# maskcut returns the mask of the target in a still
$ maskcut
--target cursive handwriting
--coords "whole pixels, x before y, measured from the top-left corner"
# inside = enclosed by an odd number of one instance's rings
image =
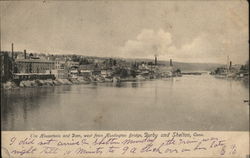
[[[163,156],[170,155],[177,156],[183,153],[191,153],[202,154],[213,153],[213,157],[216,153],[218,156],[222,155],[235,156],[238,152],[238,148],[237,144],[231,144],[223,137],[210,137],[201,132],[169,132],[165,133],[149,132],[120,133],[111,133],[101,134],[97,132],[91,134],[78,132],[70,133],[70,132],[62,134],[55,133],[45,134],[44,133],[38,134],[36,132],[29,135],[19,136],[16,135],[8,138],[8,140],[5,146],[13,157],[18,156],[27,156],[32,157],[32,155],[57,155],[77,156],[109,155],[115,154],[116,155],[127,155],[129,156],[137,154],[142,155],[148,154],[153,155],[159,155]]]

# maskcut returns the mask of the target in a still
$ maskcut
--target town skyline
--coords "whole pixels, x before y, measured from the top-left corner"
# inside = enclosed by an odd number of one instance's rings
[[[132,61],[135,62],[150,61],[154,61],[155,59],[155,57],[157,57],[159,62],[161,62],[165,64],[169,63],[170,60],[173,60],[173,58],[171,58],[165,59],[167,58],[162,59],[157,55],[153,55],[150,57],[142,58],[144,57],[128,57],[110,56],[103,56],[89,55],[73,53],[63,53],[65,54],[59,53],[52,53],[34,52],[35,51],[29,52],[29,50],[27,49],[21,50],[17,50],[13,49],[14,54],[15,58],[20,59],[24,59],[24,52],[26,52],[28,56],[29,55],[31,54],[33,56],[40,58],[43,56],[46,57],[44,56],[50,57],[48,56],[61,57],[70,57],[75,56],[81,58],[90,58],[111,59],[115,59],[126,60],[132,62]],[[226,56],[227,59],[225,59],[224,63],[208,62],[199,62],[195,61],[191,62],[174,60],[174,62],[182,64],[203,64],[220,65],[227,65],[229,61],[232,62],[233,62],[233,64],[240,65],[242,65],[238,63],[234,63],[234,61],[231,60],[230,56]],[[7,52],[11,58],[12,55],[12,51],[10,50],[1,50],[2,53]],[[249,59],[246,59],[246,62],[241,64],[245,64],[249,63]],[[13,45],[15,44],[13,43],[12,43]]]
[[[124,2],[102,1],[91,2],[87,1],[81,2],[66,2],[62,3],[55,1],[46,1],[45,3],[38,1],[36,2],[1,2],[1,51],[9,51],[11,48],[10,43],[15,43],[15,51],[22,51],[25,49],[29,52],[52,54],[73,54],[86,56],[128,58],[140,58],[152,59],[156,53],[160,60],[165,60],[174,59],[175,61],[191,63],[195,62],[202,63],[216,63],[225,64],[228,55],[235,64],[245,64],[248,59],[248,22],[247,5],[246,1],[238,1],[229,3],[225,2],[208,2],[196,2],[190,1],[184,4],[170,1],[164,2],[159,1],[142,3],[135,1],[133,4]],[[216,18],[210,15],[216,12]]]

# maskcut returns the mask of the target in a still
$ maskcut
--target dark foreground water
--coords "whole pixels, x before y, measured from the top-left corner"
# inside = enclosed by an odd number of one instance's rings
[[[1,121],[2,125],[2,130],[224,130],[248,131],[249,127],[249,105],[242,100],[249,100],[248,84],[241,81],[237,81],[218,79],[208,75],[202,75],[200,76],[184,76],[180,78],[138,82],[130,82],[118,84],[110,83],[104,83],[81,85],[35,88],[29,88],[2,92]]]

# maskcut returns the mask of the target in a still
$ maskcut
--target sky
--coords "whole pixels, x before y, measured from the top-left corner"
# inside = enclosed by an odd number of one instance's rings
[[[248,4],[245,0],[211,1],[193,0],[183,1],[176,1],[146,0],[142,1],[130,0],[124,1],[101,0],[91,1],[11,1],[1,1],[0,15],[1,19],[1,50],[11,51],[11,43],[14,43],[14,49],[21,52],[25,49],[30,52],[57,54],[76,54],[89,56],[112,57],[137,58],[144,58],[153,59],[156,54],[160,60],[171,60],[183,62],[216,63],[226,63],[227,55],[234,64],[244,64],[249,58],[249,37]]]

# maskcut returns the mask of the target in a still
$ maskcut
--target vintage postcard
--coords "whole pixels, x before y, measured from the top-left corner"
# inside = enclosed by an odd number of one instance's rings
[[[204,0],[142,0],[76,0],[10,1],[0,1],[0,45],[1,91],[1,145],[2,157],[6,158],[87,157],[240,157],[244,158],[249,157],[249,22],[248,2],[244,0],[220,0],[216,1]]]

